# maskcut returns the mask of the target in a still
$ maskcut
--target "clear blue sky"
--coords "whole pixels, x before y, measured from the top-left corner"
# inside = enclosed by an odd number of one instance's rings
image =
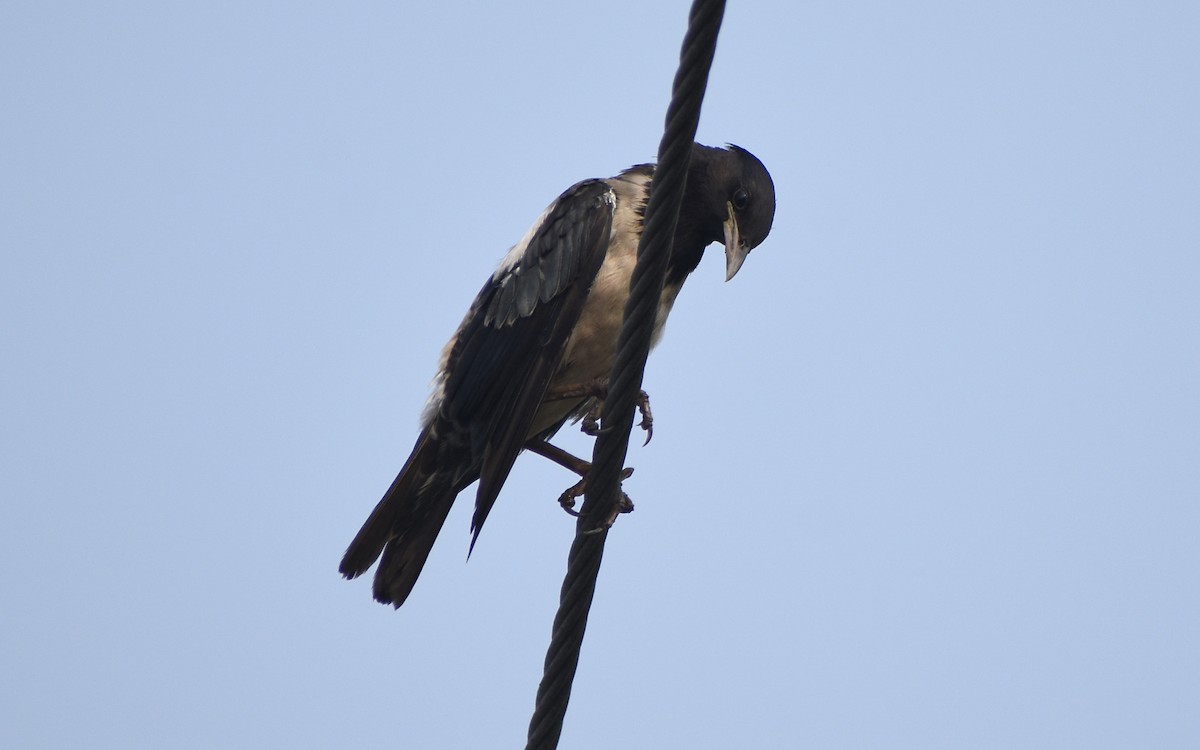
[[[690,281],[646,376],[657,419],[655,441],[630,453],[635,510],[612,533],[563,739],[565,747],[1063,748],[1200,747],[1200,11],[1194,2],[730,3],[700,129],[701,142],[743,144],[772,169],[779,201],[775,230],[728,285],[717,245]],[[399,613],[371,602],[368,582],[342,582],[335,570],[342,551],[408,453],[440,348],[493,265],[562,188],[654,157],[685,19],[686,3],[601,3],[5,3],[0,9],[0,598],[0,745],[16,748],[522,747],[574,524],[553,502],[572,477],[536,456],[522,458],[468,564],[470,501],[458,503],[411,600]]]

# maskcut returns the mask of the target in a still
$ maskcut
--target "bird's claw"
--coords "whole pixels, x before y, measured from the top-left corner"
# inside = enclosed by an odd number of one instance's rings
[[[621,498],[617,503],[609,517],[599,526],[584,532],[584,534],[596,534],[611,528],[615,523],[617,517],[621,514],[633,512],[634,506],[631,499],[626,493],[622,492]]]
[[[602,408],[602,403],[599,402],[592,405],[581,421],[581,431],[588,436],[595,437],[599,436],[603,431],[599,424]]]
[[[584,495],[586,491],[586,476],[580,481],[568,488],[560,495],[558,502],[564,511],[574,517],[578,517],[582,514],[575,509],[576,499]],[[622,497],[618,502],[612,519],[606,522],[605,528],[610,527],[615,520],[616,514],[631,512],[633,508],[633,504],[628,495],[622,491]],[[621,473],[620,480],[623,481],[631,477],[634,472],[634,467],[625,467]]]
[[[641,416],[641,420],[637,426],[647,432],[643,447],[649,443],[653,435],[653,418],[650,406],[648,394],[643,390],[639,390],[636,402],[637,410]],[[608,430],[599,425],[603,403],[595,403],[584,416],[581,421],[581,431],[588,436],[596,437]]]
[[[648,394],[643,390],[639,390],[639,392],[636,404],[642,419],[638,426],[646,432],[646,437],[643,446],[648,445],[653,435],[653,419],[650,407]]]
[[[581,479],[579,482],[566,489],[559,497],[558,502],[565,512],[574,517],[579,517],[580,513],[574,509],[576,503],[576,499],[584,493],[586,486],[586,479]]]

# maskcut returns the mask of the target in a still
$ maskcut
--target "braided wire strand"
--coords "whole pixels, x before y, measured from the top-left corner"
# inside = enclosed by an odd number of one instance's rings
[[[651,342],[651,337],[685,185],[690,157],[725,6],[724,0],[694,0],[674,82],[639,248],[602,419],[604,429],[596,439],[583,507],[568,558],[568,565],[528,735],[527,750],[553,750],[558,744],[609,527],[620,498],[620,477],[633,424],[635,407]]]

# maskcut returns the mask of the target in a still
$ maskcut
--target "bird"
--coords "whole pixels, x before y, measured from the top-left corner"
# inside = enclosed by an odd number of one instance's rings
[[[378,561],[372,589],[375,600],[399,608],[409,596],[457,496],[478,481],[471,530],[472,548],[519,454],[528,449],[584,475],[588,464],[548,442],[568,420],[584,418],[584,432],[596,433],[594,418],[613,364],[655,166],[641,163],[606,179],[588,179],[573,185],[552,202],[504,257],[483,286],[441,354],[436,375],[420,421],[421,431],[407,460],[346,550],[338,571],[349,580],[364,574]],[[775,210],[774,183],[760,159],[739,146],[710,147],[694,143],[689,156],[689,170],[652,333],[655,345],[682,285],[711,243],[724,243],[727,281],[736,275],[749,254],[771,231]],[[651,422],[648,400],[641,394],[642,426],[650,437]],[[582,482],[563,496],[580,494]]]

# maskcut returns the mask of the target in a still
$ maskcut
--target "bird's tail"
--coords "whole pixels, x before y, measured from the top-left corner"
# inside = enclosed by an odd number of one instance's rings
[[[345,552],[338,570],[348,579],[360,576],[383,554],[374,579],[373,594],[378,601],[399,607],[409,595],[427,559],[457,494],[463,487],[464,462],[459,451],[453,451],[427,429],[418,440],[412,454]]]

